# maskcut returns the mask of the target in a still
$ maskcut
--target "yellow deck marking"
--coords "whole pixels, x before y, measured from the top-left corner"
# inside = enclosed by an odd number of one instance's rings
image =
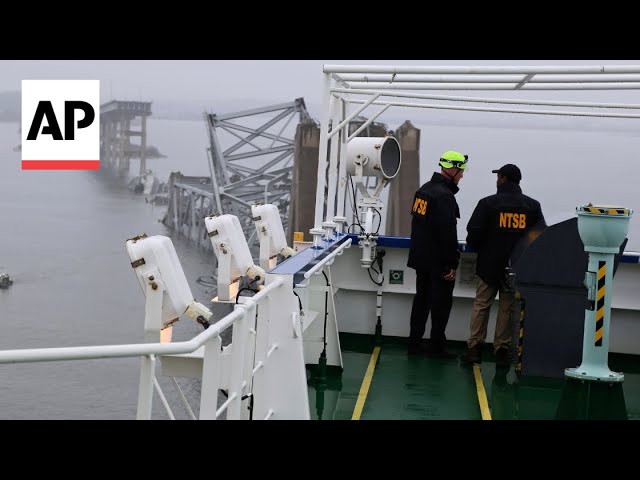
[[[491,420],[491,416],[490,411],[488,406],[488,402],[481,374],[481,370],[479,365],[475,364],[474,363],[473,368],[477,391],[479,405],[481,410],[482,420]]]
[[[352,420],[359,420],[367,397],[377,360],[381,348],[377,345],[374,349],[361,386],[355,408],[352,416]]]

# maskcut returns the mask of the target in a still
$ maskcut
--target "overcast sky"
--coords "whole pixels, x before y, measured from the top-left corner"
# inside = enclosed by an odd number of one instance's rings
[[[266,102],[287,102],[299,97],[304,97],[308,105],[320,104],[322,64],[348,64],[446,65],[589,65],[638,64],[640,61],[576,60],[516,60],[472,61],[378,60],[187,60],[88,60],[82,61],[44,60],[40,61],[0,60],[0,91],[11,90],[20,90],[22,79],[97,79],[101,81],[101,101],[107,101],[114,98],[153,101],[164,100],[194,102],[210,105],[216,101],[243,100],[258,100]],[[594,92],[605,101],[611,98],[623,100],[638,97],[637,91],[612,92],[616,97],[608,97],[609,92]],[[532,96],[553,97],[547,92],[530,92]],[[579,97],[579,92],[569,92],[564,98]]]

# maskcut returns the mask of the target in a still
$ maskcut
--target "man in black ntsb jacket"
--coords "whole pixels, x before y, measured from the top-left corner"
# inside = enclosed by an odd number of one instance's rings
[[[445,331],[452,305],[452,298],[459,258],[457,231],[457,220],[460,216],[459,209],[454,196],[459,190],[457,185],[467,167],[468,156],[455,151],[446,151],[439,160],[441,173],[434,173],[430,181],[421,186],[415,195],[412,205],[412,225],[410,251],[407,265],[416,270],[416,291],[411,312],[408,354],[423,353],[431,357],[453,358],[457,356],[447,351]],[[430,340],[424,344],[422,339],[430,313],[432,322]]]
[[[470,323],[470,336],[468,340],[468,353],[460,358],[465,363],[481,363],[481,345],[485,342],[491,306],[499,290],[499,310],[497,316],[493,348],[495,353],[497,367],[506,367],[510,366],[510,355],[512,340],[512,310],[515,298],[513,292],[505,285],[506,271],[512,251],[519,239],[535,226],[539,227],[545,224],[539,201],[523,194],[519,184],[522,177],[520,169],[516,165],[506,164],[498,170],[493,170],[497,175],[497,193],[479,200],[467,226],[467,245],[477,252],[477,265],[476,272],[479,278]]]

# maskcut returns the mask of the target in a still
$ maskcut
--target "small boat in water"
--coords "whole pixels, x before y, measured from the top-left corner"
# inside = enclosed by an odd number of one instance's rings
[[[11,279],[9,274],[5,273],[1,273],[3,274],[0,274],[0,288],[5,289],[6,289],[13,284],[13,280]]]

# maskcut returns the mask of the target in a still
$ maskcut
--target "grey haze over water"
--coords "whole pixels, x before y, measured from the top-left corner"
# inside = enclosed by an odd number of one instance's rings
[[[0,270],[15,274],[15,283],[9,290],[0,290],[0,349],[139,343],[143,340],[144,299],[125,250],[125,240],[139,233],[172,235],[159,221],[165,210],[145,203],[143,197],[128,192],[125,182],[110,181],[92,172],[41,172],[20,170],[20,153],[11,149],[20,142],[17,123],[0,123]],[[621,205],[638,211],[640,204],[636,183],[640,176],[638,120],[625,120],[534,117],[500,114],[392,110],[378,119],[394,130],[407,118],[421,131],[421,184],[430,177],[442,152],[453,148],[469,155],[471,166],[463,178],[457,197],[461,208],[458,237],[464,238],[466,224],[478,199],[495,192],[495,175],[490,171],[506,163],[517,163],[523,171],[522,191],[540,200],[549,224],[573,217],[576,206],[589,202]],[[0,365],[0,419],[135,419],[139,373],[139,359]],[[159,148],[168,158],[149,160],[149,166],[164,181],[172,170],[189,175],[210,175],[205,151],[208,142],[204,120],[169,120],[150,117],[148,143]],[[319,95],[321,62],[313,62],[314,85],[304,83],[311,61],[302,61],[296,80],[302,89],[270,92],[263,77],[263,97],[259,97],[255,78],[247,79],[248,98],[263,98],[252,105],[236,105],[242,108],[289,101],[315,91],[307,106],[316,119],[320,113],[312,108]],[[176,249],[196,299],[207,304],[210,296],[195,280],[198,276],[211,274],[216,263],[213,255],[174,237]],[[192,338],[201,328],[183,319],[174,328],[174,339]],[[640,217],[631,219],[628,250],[640,252]],[[199,385],[184,380],[180,385],[195,398]],[[156,396],[153,418],[167,418]],[[216,109],[214,100],[202,107],[225,114],[228,108]],[[170,399],[174,389],[158,378]],[[176,97],[185,89],[184,84],[175,83]],[[187,100],[195,104],[197,93],[190,91]],[[0,91],[13,88],[8,84],[0,79]],[[19,62],[1,62],[0,68],[12,63],[13,73]],[[126,92],[130,99],[137,100],[135,93]],[[132,171],[137,170],[137,161],[132,161]],[[32,68],[33,79],[40,70]]]

